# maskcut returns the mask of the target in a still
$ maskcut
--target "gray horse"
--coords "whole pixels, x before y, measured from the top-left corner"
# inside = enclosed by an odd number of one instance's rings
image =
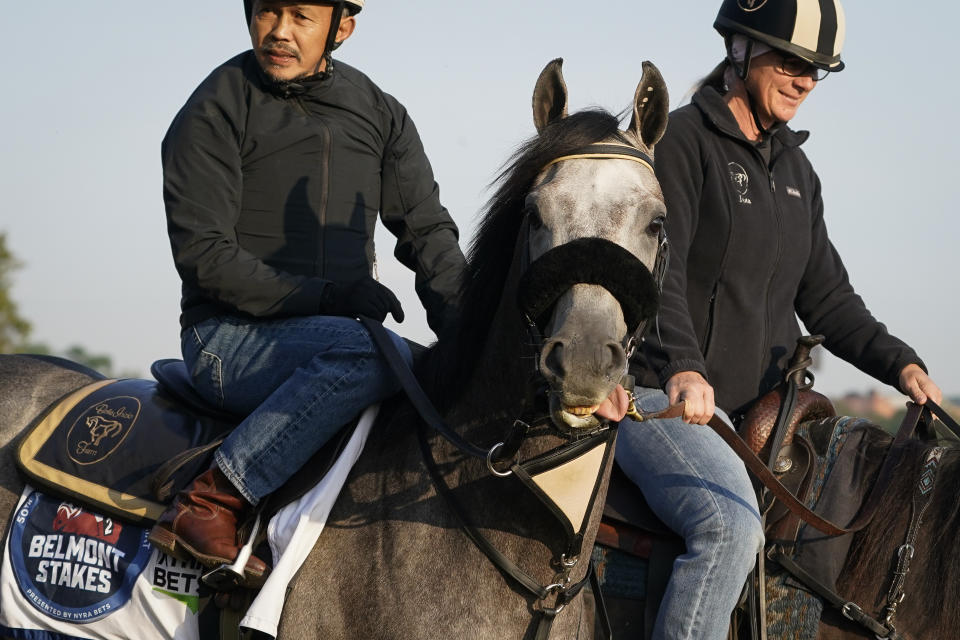
[[[419,378],[446,422],[461,438],[478,448],[494,451],[520,416],[532,426],[512,459],[535,461],[540,454],[587,441],[605,428],[593,414],[621,379],[639,321],[652,315],[656,305],[651,276],[661,242],[665,206],[649,161],[666,125],[669,98],[657,68],[647,62],[635,95],[630,126],[621,132],[616,117],[598,109],[567,115],[567,93],[558,59],[542,71],[534,90],[533,111],[538,135],[521,148],[503,174],[471,247],[463,292],[462,319],[455,334],[442,336],[419,365]],[[592,479],[558,470],[550,477],[553,487],[575,503],[578,492],[592,494],[580,526],[558,536],[558,519],[512,472],[509,460],[498,467],[462,452],[435,432],[423,429],[420,417],[400,398],[384,408],[315,548],[291,585],[278,633],[281,638],[524,638],[546,633],[551,638],[592,638],[591,612],[579,592],[560,602],[566,588],[584,581],[606,489],[612,439]],[[31,356],[1,356],[0,361],[0,442],[7,463],[0,465],[0,518],[10,512],[23,486],[10,462],[14,437],[55,399],[89,381],[92,372]],[[450,498],[478,533],[551,596],[539,598],[494,564],[465,533]],[[527,268],[551,257],[556,265],[525,281]],[[578,544],[584,558],[569,552],[571,539]],[[556,252],[580,241],[578,253]],[[644,266],[645,279],[629,262]],[[425,469],[432,464],[436,480]]]

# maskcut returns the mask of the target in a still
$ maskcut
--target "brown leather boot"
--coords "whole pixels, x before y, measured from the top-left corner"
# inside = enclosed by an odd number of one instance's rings
[[[240,550],[237,540],[237,521],[251,506],[218,467],[214,467],[199,476],[189,485],[178,493],[170,507],[163,513],[149,535],[150,542],[159,549],[172,556],[186,560],[194,558],[204,566],[212,568],[233,563]],[[252,587],[261,585],[269,571],[267,564],[252,554],[245,567],[244,586]]]

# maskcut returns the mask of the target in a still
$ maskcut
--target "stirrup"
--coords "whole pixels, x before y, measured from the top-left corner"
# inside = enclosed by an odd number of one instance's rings
[[[241,548],[233,562],[229,564],[225,563],[203,574],[200,579],[205,585],[216,591],[231,591],[243,585],[246,580],[245,567],[252,553],[254,543],[258,534],[261,518],[259,512],[254,521],[248,540]]]

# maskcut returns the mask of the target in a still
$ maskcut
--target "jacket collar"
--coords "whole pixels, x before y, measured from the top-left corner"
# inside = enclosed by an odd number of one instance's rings
[[[712,87],[704,86],[694,94],[692,101],[718,130],[728,136],[752,144],[754,143],[744,136],[732,113],[720,93]],[[794,131],[784,124],[773,134],[775,139],[786,147],[798,147],[808,139],[809,131]]]
[[[294,81],[279,82],[269,77],[262,69],[252,49],[249,53],[248,65],[252,66],[263,90],[282,98],[287,98],[307,95],[316,91],[327,84],[332,79],[334,72],[334,67],[332,59],[327,71]]]

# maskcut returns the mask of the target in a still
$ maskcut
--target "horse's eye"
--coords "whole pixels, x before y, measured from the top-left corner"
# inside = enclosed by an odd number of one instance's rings
[[[540,215],[539,208],[534,205],[526,207],[525,213],[529,221],[529,225],[532,230],[536,230],[543,227],[543,222]]]
[[[661,215],[653,219],[648,226],[647,231],[651,236],[659,236],[662,231],[664,227],[665,221],[665,216]]]

